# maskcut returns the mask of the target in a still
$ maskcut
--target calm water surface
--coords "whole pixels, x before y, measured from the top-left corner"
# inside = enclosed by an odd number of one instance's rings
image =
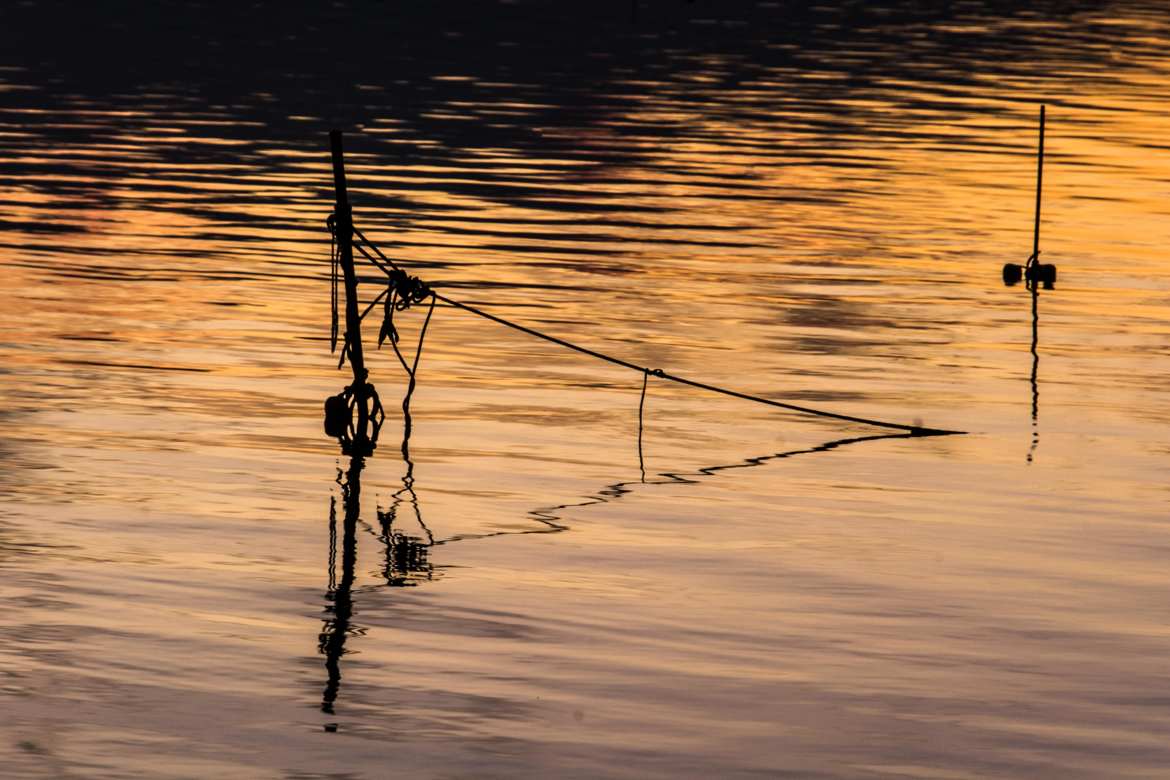
[[[317,778],[446,777],[1159,777],[1170,771],[1170,524],[1170,259],[1170,16],[1159,2],[1063,3],[1026,12],[974,1],[941,14],[891,2],[791,16],[770,2],[713,15],[714,3],[645,5],[635,25],[622,2],[592,13],[520,3],[412,16],[358,3],[264,19],[172,3],[160,19],[72,18],[17,5],[2,13],[11,47],[0,62],[0,289],[0,600],[0,757],[7,777]],[[636,441],[640,375],[574,355],[446,307],[434,312],[413,404],[412,488],[400,450],[402,371],[386,351],[367,356],[390,416],[377,452],[359,471],[321,431],[320,402],[348,381],[329,352],[328,128],[345,128],[357,225],[443,293],[633,361],[770,397],[865,416],[971,431],[968,436],[911,440],[649,381],[642,481]],[[1038,103],[1050,106],[1042,251],[1061,270],[1057,290],[1040,295],[1037,382],[1032,385],[1030,296],[999,283],[1000,266],[1030,253]],[[359,519],[344,521],[360,479]],[[422,315],[399,316],[409,341]]]

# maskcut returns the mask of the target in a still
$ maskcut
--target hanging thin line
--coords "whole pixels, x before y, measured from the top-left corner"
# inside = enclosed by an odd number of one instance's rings
[[[648,380],[650,372],[646,369],[643,373],[643,382],[640,399],[638,413],[638,434],[637,439],[638,449],[639,465],[641,476],[641,481],[645,483],[645,471],[643,451],[644,409]]]

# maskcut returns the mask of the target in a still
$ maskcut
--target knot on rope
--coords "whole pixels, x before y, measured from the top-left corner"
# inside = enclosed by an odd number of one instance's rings
[[[430,288],[417,277],[409,275],[401,269],[393,269],[389,274],[389,285],[396,300],[394,308],[399,311],[405,310],[411,306],[424,300],[431,294]]]
[[[657,368],[651,369],[646,367],[644,370],[646,374],[655,376],[661,378],[665,378],[665,374],[663,370]]]
[[[395,268],[387,272],[388,284],[384,307],[384,316],[379,335],[378,343],[379,349],[388,337],[394,346],[398,343],[399,335],[393,321],[394,312],[403,311],[433,295],[429,286],[418,277],[409,275],[400,268]]]

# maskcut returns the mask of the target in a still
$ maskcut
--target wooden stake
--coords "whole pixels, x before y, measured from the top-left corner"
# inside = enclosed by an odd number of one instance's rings
[[[1037,177],[1034,234],[1034,245],[1031,264],[1038,264],[1041,211],[1041,201],[1044,155],[1045,125],[1045,106],[1041,105],[1040,112],[1039,143]]]
[[[341,267],[344,275],[345,291],[345,332],[344,345],[354,376],[353,390],[360,398],[365,396],[364,389],[368,375],[365,369],[360,328],[360,317],[358,312],[357,281],[352,248],[353,227],[350,205],[348,199],[342,142],[342,133],[338,130],[332,130],[330,136],[335,189],[335,229]],[[358,403],[359,408],[364,418],[364,403]]]

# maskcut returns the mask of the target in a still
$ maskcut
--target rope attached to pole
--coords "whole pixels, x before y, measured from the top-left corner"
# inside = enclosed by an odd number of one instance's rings
[[[558,345],[637,372],[700,389],[804,414],[906,431],[914,435],[947,435],[960,434],[964,432],[882,421],[873,419],[831,412],[761,397],[693,380],[655,368],[643,367],[625,360],[587,348],[514,322],[436,293],[437,299],[457,308]]]
[[[431,296],[432,304],[436,300],[474,315],[576,352],[643,374],[644,380],[650,376],[707,391],[803,414],[907,432],[915,436],[955,435],[965,432],[891,422],[833,412],[771,399],[687,378],[656,368],[650,368],[580,345],[521,324],[433,291],[416,277],[411,277],[377,248],[360,230],[354,227],[352,232],[362,243],[354,242],[354,247],[389,278],[391,284],[363,311],[362,318],[382,299],[386,298],[386,316],[380,341],[388,337],[396,346],[397,334],[391,321],[393,312],[402,310]],[[378,259],[374,258],[366,249],[372,250]]]

